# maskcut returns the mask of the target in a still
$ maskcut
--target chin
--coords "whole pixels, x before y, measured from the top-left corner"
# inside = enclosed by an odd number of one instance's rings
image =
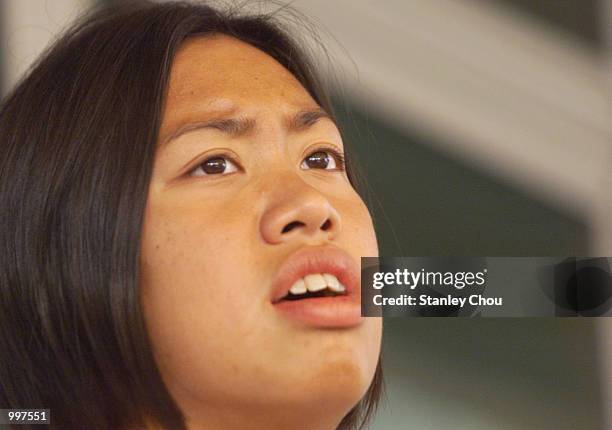
[[[298,389],[297,394],[305,404],[309,404],[315,410],[322,412],[326,410],[331,413],[335,412],[343,416],[351,410],[365,394],[371,383],[376,368],[377,360],[348,350],[343,351],[335,350],[321,355],[315,364],[311,364],[306,371],[300,372],[301,384],[296,384],[293,389]]]

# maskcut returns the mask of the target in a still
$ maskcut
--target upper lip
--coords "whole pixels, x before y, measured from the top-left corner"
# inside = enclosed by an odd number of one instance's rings
[[[330,246],[310,246],[299,249],[288,256],[282,263],[274,279],[272,287],[272,302],[274,303],[279,301],[288,294],[291,287],[297,280],[309,274],[320,273],[328,273],[334,275],[346,288],[346,295],[353,295],[359,291],[359,271],[355,261],[349,254],[338,248]]]

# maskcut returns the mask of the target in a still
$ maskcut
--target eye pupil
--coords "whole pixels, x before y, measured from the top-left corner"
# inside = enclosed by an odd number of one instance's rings
[[[328,166],[329,162],[329,154],[323,151],[319,151],[310,155],[307,159],[307,163],[308,167],[313,168],[320,168],[324,169]]]
[[[206,174],[216,174],[223,173],[226,168],[226,160],[221,157],[212,158],[207,160],[202,164],[202,168]]]

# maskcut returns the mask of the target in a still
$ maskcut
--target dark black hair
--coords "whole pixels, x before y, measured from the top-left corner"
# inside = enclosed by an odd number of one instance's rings
[[[93,12],[70,29],[44,53],[0,106],[0,408],[51,408],[52,428],[97,430],[143,428],[146,419],[168,429],[185,429],[184,417],[167,390],[155,364],[139,301],[139,259],[142,224],[172,59],[182,42],[190,36],[221,33],[233,36],[266,52],[293,73],[315,100],[334,119],[332,106],[313,62],[273,13],[243,14],[231,9],[223,11],[201,4],[179,2],[157,3],[141,1]],[[380,361],[372,384],[361,402],[343,419],[340,429],[361,428],[375,411],[382,387]],[[357,184],[348,159],[348,173],[352,183]]]

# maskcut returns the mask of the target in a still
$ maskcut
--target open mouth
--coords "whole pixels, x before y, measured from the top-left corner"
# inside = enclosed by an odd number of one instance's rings
[[[320,291],[314,292],[307,292],[303,294],[294,294],[290,293],[285,296],[280,300],[299,300],[311,298],[343,296],[347,295],[346,292],[338,292],[332,291],[326,288],[326,289]]]
[[[302,247],[288,256],[281,265],[272,283],[271,294],[271,302],[276,312],[301,327],[328,329],[341,329],[358,327],[362,324],[359,283],[359,269],[352,257],[343,250],[331,246]]]
[[[297,280],[292,286],[289,291],[280,301],[287,300],[292,301],[313,298],[343,296],[347,295],[346,287],[333,275],[328,273],[323,273],[319,274],[311,274]]]

